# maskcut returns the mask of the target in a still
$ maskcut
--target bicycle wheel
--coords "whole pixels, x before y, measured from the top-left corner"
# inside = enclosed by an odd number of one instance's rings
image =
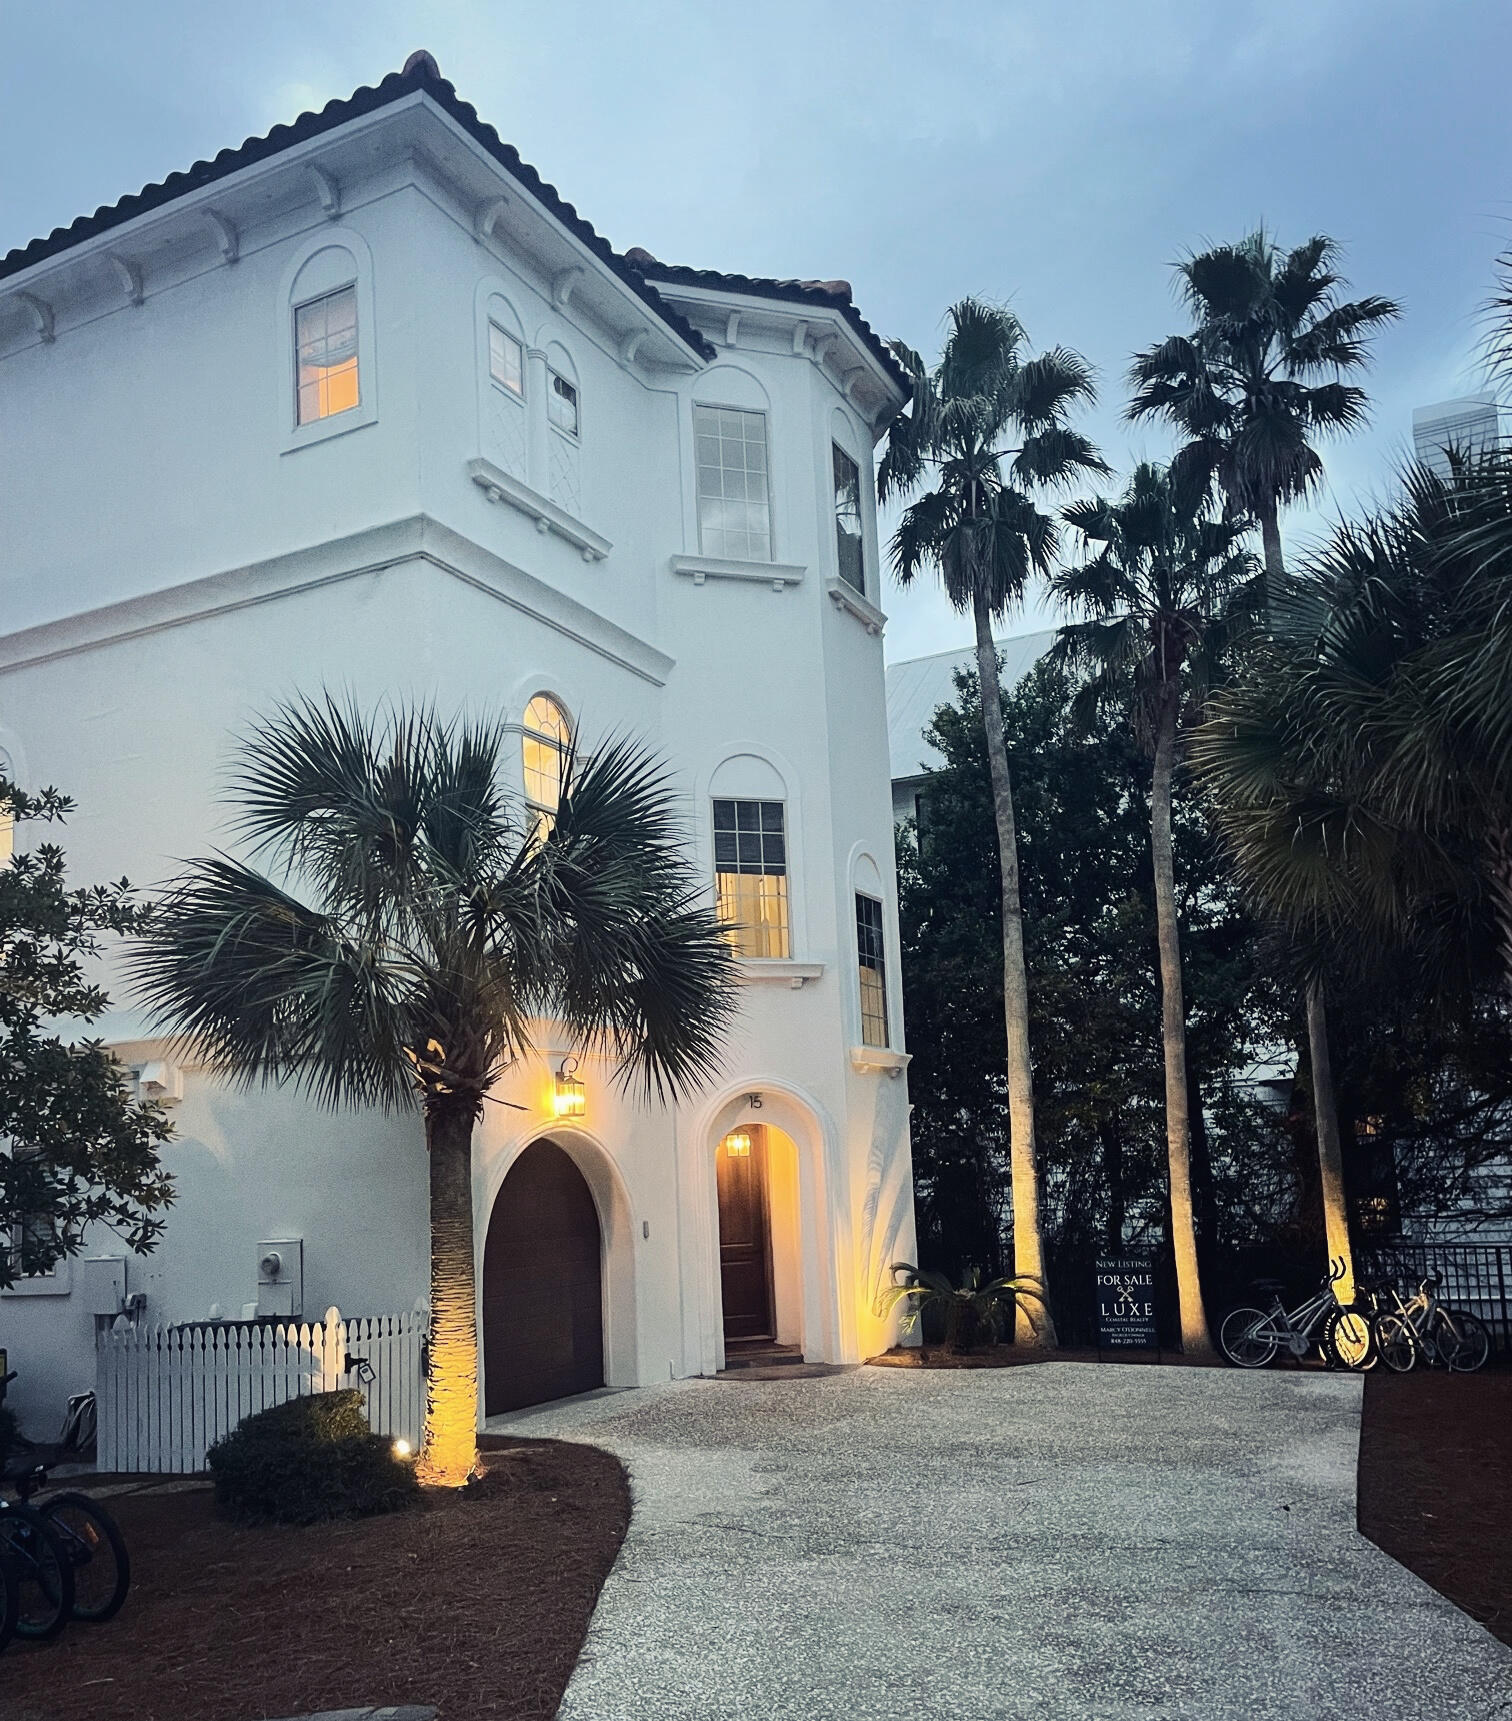
[[[19,1608],[18,1586],[13,1567],[7,1557],[0,1555],[0,1654],[4,1650],[15,1630]]]
[[[1406,1373],[1414,1366],[1417,1355],[1417,1346],[1412,1329],[1404,1318],[1395,1314],[1386,1314],[1377,1318],[1375,1329],[1376,1345],[1382,1362],[1393,1372]]]
[[[1372,1368],[1378,1359],[1375,1335],[1368,1312],[1357,1303],[1337,1308],[1331,1312],[1325,1325],[1322,1344],[1326,1360],[1349,1371],[1362,1372]]]
[[[1437,1336],[1440,1351],[1449,1369],[1458,1372],[1473,1372],[1482,1367],[1489,1358],[1491,1346],[1489,1331],[1477,1316],[1462,1310],[1444,1309]]]
[[[74,1597],[73,1570],[62,1544],[42,1512],[25,1504],[5,1503],[0,1506],[0,1559],[8,1560],[17,1580],[19,1606],[15,1634],[28,1639],[50,1639],[58,1634],[70,1618]]]
[[[99,1623],[112,1619],[125,1601],[130,1581],[130,1561],[122,1534],[107,1512],[84,1494],[68,1492],[49,1499],[40,1508],[63,1544],[73,1570],[75,1593],[71,1616],[76,1620]]]
[[[1277,1340],[1268,1332],[1273,1318],[1264,1311],[1251,1307],[1238,1307],[1226,1315],[1220,1329],[1219,1340],[1220,1348],[1231,1363],[1239,1368],[1262,1368],[1273,1359],[1278,1349]]]

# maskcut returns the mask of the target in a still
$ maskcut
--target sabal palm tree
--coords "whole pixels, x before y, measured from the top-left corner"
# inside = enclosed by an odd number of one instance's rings
[[[1184,487],[1159,466],[1140,464],[1120,499],[1080,501],[1062,511],[1095,555],[1053,577],[1050,591],[1071,611],[1087,618],[1060,629],[1055,650],[1060,659],[1089,674],[1087,692],[1100,701],[1130,703],[1136,732],[1152,754],[1151,839],[1161,984],[1171,1228],[1177,1275],[1183,1348],[1189,1355],[1213,1354],[1200,1283],[1190,1165],[1191,1129],[1183,987],[1173,859],[1172,784],[1186,723],[1200,711],[1227,649],[1262,605],[1262,581],[1242,542],[1250,527],[1242,518],[1213,518],[1203,486]]]
[[[567,763],[559,808],[545,829],[501,787],[501,725],[443,721],[430,709],[367,716],[329,699],[288,704],[249,734],[230,794],[238,834],[272,864],[272,876],[223,853],[191,863],[170,889],[135,960],[135,976],[155,1017],[224,1074],[246,1083],[292,1080],[319,1103],[420,1111],[429,1158],[432,1328],[422,1475],[440,1484],[461,1485],[475,1466],[478,1381],[471,1150],[474,1127],[501,1077],[531,1050],[537,1020],[555,1018],[575,1045],[617,1059],[620,1080],[651,1098],[672,1099],[697,1087],[717,1056],[734,1007],[731,949],[683,852],[662,768],[626,739]]]
[[[1371,520],[1338,528],[1272,612],[1271,638],[1233,686],[1215,697],[1208,720],[1192,738],[1192,763],[1215,805],[1218,821],[1255,896],[1315,951],[1306,992],[1315,1095],[1330,1086],[1329,1049],[1320,972],[1324,952],[1357,966],[1405,945],[1445,983],[1468,970],[1471,946],[1499,940],[1507,983],[1512,986],[1512,464],[1504,457],[1459,467],[1446,481],[1421,466],[1408,471],[1402,502]],[[1350,1259],[1338,1126],[1331,1107],[1319,1111],[1319,1149],[1330,1254]]]
[[[904,510],[891,545],[892,564],[901,584],[908,585],[927,567],[936,571],[953,606],[972,615],[1001,873],[1001,908],[1010,1122],[1015,1278],[1045,1284],[1015,812],[1003,724],[999,667],[991,626],[1020,602],[1031,577],[1050,573],[1058,540],[1056,521],[1034,501],[1035,490],[1107,469],[1089,442],[1065,422],[1072,407],[1095,396],[1090,366],[1076,353],[1060,347],[1029,358],[1025,331],[1010,311],[968,297],[950,308],[944,352],[933,370],[907,345],[894,341],[893,350],[913,380],[911,403],[893,424],[878,477],[879,498],[885,502],[933,483]],[[1018,1304],[1016,1343],[1053,1348],[1056,1334],[1047,1308],[1037,1327]]]
[[[1215,246],[1177,266],[1194,327],[1135,355],[1130,373],[1135,392],[1127,410],[1129,418],[1163,417],[1188,439],[1173,463],[1183,483],[1197,474],[1217,482],[1232,509],[1260,524],[1268,585],[1274,598],[1285,574],[1279,526],[1281,506],[1307,495],[1321,479],[1322,463],[1313,443],[1320,436],[1352,430],[1364,423],[1366,395],[1342,377],[1367,365],[1372,333],[1401,314],[1397,302],[1378,296],[1341,300],[1337,243],[1322,235],[1284,252],[1261,228],[1235,244]]]

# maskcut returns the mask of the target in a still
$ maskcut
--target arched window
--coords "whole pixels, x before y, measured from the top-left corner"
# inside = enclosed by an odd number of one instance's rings
[[[567,759],[572,745],[571,729],[566,713],[550,695],[538,694],[529,701],[524,715],[522,745],[525,794],[538,835],[544,837],[551,830],[560,801]]]

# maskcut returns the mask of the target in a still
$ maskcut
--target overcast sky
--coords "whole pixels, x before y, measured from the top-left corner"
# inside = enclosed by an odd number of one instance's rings
[[[1512,244],[1512,0],[909,0],[808,0],[805,4],[636,4],[634,0],[264,1],[240,8],[174,0],[0,0],[0,252],[399,67],[412,48],[426,46],[464,97],[620,249],[639,243],[666,260],[759,274],[849,278],[872,326],[933,353],[944,307],[968,291],[1011,302],[1036,343],[1077,346],[1098,367],[1102,398],[1083,422],[1115,467],[1170,451],[1163,433],[1122,423],[1129,352],[1183,326],[1169,265],[1193,245],[1239,236],[1262,219],[1285,244],[1325,231],[1343,242],[1354,287],[1401,298],[1408,314],[1379,341],[1372,430],[1326,452],[1331,485],[1318,510],[1288,522],[1292,542],[1382,489],[1409,440],[1411,408],[1478,387],[1477,346],[1494,253]],[[886,581],[891,660],[967,643],[971,630],[933,590],[900,594]]]

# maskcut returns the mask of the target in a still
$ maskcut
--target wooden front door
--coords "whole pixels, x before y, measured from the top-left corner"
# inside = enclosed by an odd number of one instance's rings
[[[569,1154],[547,1141],[528,1146],[506,1176],[490,1217],[483,1262],[483,1337],[486,1414],[491,1415],[589,1390],[604,1383],[600,1228],[592,1194]]]
[[[749,1154],[731,1156],[724,1141],[717,1150],[717,1169],[723,1321],[726,1340],[773,1337],[766,1168],[767,1162],[765,1129],[760,1126],[745,1125],[740,1132],[751,1140]]]

